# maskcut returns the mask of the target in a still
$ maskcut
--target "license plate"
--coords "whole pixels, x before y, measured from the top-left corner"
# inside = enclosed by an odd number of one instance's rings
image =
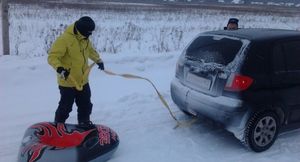
[[[187,76],[186,81],[190,82],[189,83],[194,85],[198,87],[198,88],[209,89],[211,85],[211,80],[198,76],[195,75],[191,73],[188,73]]]

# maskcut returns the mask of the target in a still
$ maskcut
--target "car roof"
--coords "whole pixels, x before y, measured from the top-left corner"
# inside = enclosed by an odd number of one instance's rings
[[[293,38],[298,37],[300,40],[300,31],[293,30],[277,29],[262,29],[254,28],[250,28],[248,29],[229,30],[225,30],[213,31],[205,32],[205,34],[209,34],[222,35],[230,36],[234,37],[247,39],[252,41],[271,40],[278,40],[288,38]]]

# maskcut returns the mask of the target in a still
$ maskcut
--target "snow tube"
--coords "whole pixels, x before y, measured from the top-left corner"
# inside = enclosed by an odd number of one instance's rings
[[[71,124],[65,124],[59,123],[57,124],[49,122],[45,122],[39,123],[33,125],[27,129],[23,138],[18,157],[18,162],[102,162],[106,161],[111,158],[111,157],[118,147],[119,141],[118,135],[111,129],[105,126],[101,125],[96,125],[92,128],[84,128],[77,125]]]

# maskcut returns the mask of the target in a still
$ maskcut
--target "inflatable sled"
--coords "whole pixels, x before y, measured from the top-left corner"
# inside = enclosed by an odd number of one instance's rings
[[[38,123],[34,125],[27,129],[23,138],[18,157],[18,162],[103,162],[108,160],[113,154],[116,150],[118,146],[119,142],[118,135],[114,131],[107,127],[102,125],[96,125],[92,128],[83,128],[73,124],[65,124],[59,123],[57,124],[49,122],[44,122],[42,123]]]

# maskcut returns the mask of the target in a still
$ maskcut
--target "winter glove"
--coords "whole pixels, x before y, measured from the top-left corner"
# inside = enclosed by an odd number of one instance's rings
[[[98,68],[99,69],[104,70],[105,68],[104,67],[104,63],[103,62],[99,62],[98,64],[97,62]]]
[[[61,78],[67,80],[68,76],[69,76],[70,72],[69,70],[65,69],[62,67],[58,67],[57,70],[57,72]]]

